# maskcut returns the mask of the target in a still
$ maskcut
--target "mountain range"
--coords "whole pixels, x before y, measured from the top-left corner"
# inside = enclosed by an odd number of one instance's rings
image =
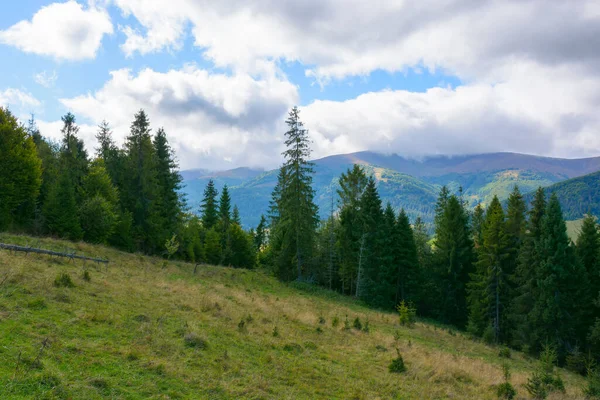
[[[579,218],[590,209],[600,211],[599,199],[600,185],[596,184],[600,175],[600,158],[564,159],[513,153],[499,153],[453,156],[433,156],[420,159],[412,159],[393,154],[387,154],[365,151],[331,156],[313,161],[315,172],[313,183],[315,199],[323,218],[330,214],[333,201],[334,211],[337,206],[336,193],[339,176],[354,164],[362,165],[367,173],[376,177],[380,194],[384,203],[389,201],[396,210],[404,207],[412,221],[419,215],[427,222],[432,221],[437,195],[442,185],[447,185],[451,191],[457,192],[462,188],[464,198],[471,207],[478,203],[487,204],[495,194],[502,200],[506,199],[516,183],[524,194],[530,192],[541,186],[557,192],[565,208],[565,216],[569,219]],[[277,170],[267,171],[242,167],[225,171],[212,171],[200,169],[181,171],[184,182],[183,190],[193,211],[197,211],[202,198],[204,189],[209,180],[213,179],[219,191],[226,184],[229,188],[233,203],[238,205],[244,226],[253,227],[257,225],[261,215],[267,212],[271,193],[277,181]],[[586,199],[582,206],[581,199]]]

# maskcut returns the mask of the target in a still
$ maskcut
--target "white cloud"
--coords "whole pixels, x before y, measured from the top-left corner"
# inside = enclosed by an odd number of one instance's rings
[[[25,52],[48,56],[61,60],[74,60],[93,59],[101,45],[103,35],[113,33],[113,27],[108,13],[104,10],[92,7],[85,9],[74,0],[63,3],[54,3],[42,8],[32,17],[31,21],[21,21],[5,30],[0,31],[0,43],[14,46]]]
[[[47,71],[43,71],[34,75],[34,78],[35,82],[44,87],[49,88],[53,87],[55,84],[58,78],[57,72],[53,70],[51,74]]]
[[[212,74],[193,65],[189,65],[182,69],[161,73],[146,69],[134,75],[127,68],[111,72],[111,78],[98,92],[60,101],[78,116],[87,118],[96,124],[105,118],[114,128],[116,137],[120,143],[128,133],[134,114],[141,108],[145,109],[155,130],[163,125],[179,157],[182,167],[187,168],[199,165],[211,168],[226,168],[239,165],[266,165],[275,166],[279,159],[280,147],[279,127],[288,108],[298,100],[297,88],[290,83],[275,76],[265,77],[259,80],[246,74]],[[86,143],[89,149],[96,145],[91,135]]]
[[[9,88],[4,91],[0,90],[0,106],[7,107],[33,107],[31,108],[39,107],[41,104],[39,100],[38,100],[29,93],[24,92],[18,89]]]

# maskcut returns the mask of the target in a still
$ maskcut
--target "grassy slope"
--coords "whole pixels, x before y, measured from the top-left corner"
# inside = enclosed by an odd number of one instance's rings
[[[499,351],[432,324],[418,323],[412,329],[400,327],[394,314],[370,310],[349,299],[323,290],[309,291],[282,284],[258,272],[203,266],[193,275],[193,265],[181,263],[163,264],[163,260],[122,253],[101,247],[4,235],[0,235],[0,241],[62,249],[69,247],[90,255],[99,255],[112,259],[107,269],[92,264],[70,263],[45,256],[0,253],[0,339],[0,398],[70,398],[74,399],[197,398],[224,399],[245,398],[304,399],[323,398],[355,399],[495,398],[492,385],[501,382]],[[510,363],[513,369],[512,381],[521,396],[525,397],[524,383],[533,365],[532,361],[514,352]],[[579,398],[582,379],[563,371],[568,394],[551,398]],[[346,314],[351,322],[357,316],[370,322],[371,333],[342,330]],[[398,346],[409,370],[401,375],[388,373],[387,367],[395,355]],[[192,331],[206,340],[208,347],[204,349],[186,347],[183,337]],[[54,279],[61,271],[70,274],[77,287],[59,288],[53,286]],[[39,366],[34,363],[44,338],[49,338],[49,346],[41,353]],[[248,332],[240,332],[237,324],[250,315],[253,321],[246,323]],[[81,279],[84,267],[91,273],[91,283]],[[341,324],[334,328],[331,323],[336,316]],[[275,325],[280,336],[272,336]]]

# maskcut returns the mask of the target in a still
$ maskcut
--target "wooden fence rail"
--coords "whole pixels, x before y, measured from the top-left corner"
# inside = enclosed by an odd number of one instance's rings
[[[0,243],[0,249],[29,253],[46,254],[52,256],[63,257],[68,258],[71,260],[77,259],[93,261],[94,262],[108,264],[110,260],[89,257],[78,255],[74,253],[65,253],[48,250],[29,247]]]

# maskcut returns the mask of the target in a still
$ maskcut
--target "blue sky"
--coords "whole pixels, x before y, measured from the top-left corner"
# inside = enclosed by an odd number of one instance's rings
[[[60,116],[70,110],[76,114],[86,145],[93,147],[94,127],[105,118],[112,124],[117,141],[124,139],[135,110],[145,108],[156,126],[164,126],[184,168],[201,167],[220,169],[244,165],[270,167],[279,163],[285,113],[296,103],[313,138],[315,157],[362,150],[396,152],[410,157],[500,151],[515,151],[553,156],[576,157],[600,153],[598,106],[600,82],[598,47],[600,12],[596,1],[582,1],[570,7],[536,1],[478,2],[477,8],[467,0],[448,0],[442,9],[432,0],[413,5],[383,0],[371,6],[357,0],[333,0],[274,3],[268,0],[224,0],[217,3],[206,0],[92,0],[44,1],[24,0],[5,4],[0,19],[0,56],[4,61],[0,66],[0,105],[8,105],[21,119],[34,112],[44,135],[57,139]]]

